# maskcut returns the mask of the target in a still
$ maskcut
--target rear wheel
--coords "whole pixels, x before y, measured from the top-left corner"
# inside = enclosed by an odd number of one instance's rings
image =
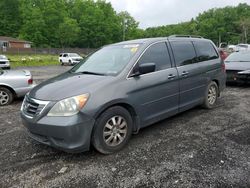
[[[8,89],[3,87],[0,87],[0,106],[8,105],[9,104],[13,101],[14,97],[13,93]]]
[[[213,108],[216,104],[219,94],[218,93],[218,87],[216,83],[217,82],[212,81],[208,86],[206,90],[204,104],[203,102],[203,107],[209,109]]]
[[[127,143],[132,133],[132,127],[133,123],[132,118],[129,112],[125,109],[121,107],[118,106],[110,108],[100,115],[100,116],[97,120],[93,131],[92,138],[92,143],[95,148],[95,149],[104,154],[110,154],[118,151],[124,147]]]

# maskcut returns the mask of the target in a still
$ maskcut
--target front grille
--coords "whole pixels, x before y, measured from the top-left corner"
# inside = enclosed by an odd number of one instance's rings
[[[0,62],[0,64],[6,64],[6,62]]]
[[[39,115],[41,113],[48,103],[48,102],[36,100],[34,99],[32,99],[26,96],[23,103],[22,109],[25,114],[32,117]]]

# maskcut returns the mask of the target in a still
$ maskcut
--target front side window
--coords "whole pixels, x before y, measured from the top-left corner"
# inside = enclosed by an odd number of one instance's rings
[[[155,71],[163,70],[164,69],[171,68],[171,63],[170,58],[167,47],[165,42],[161,42],[153,45],[149,47],[139,60],[138,65],[146,63],[155,63],[156,67]]]
[[[196,59],[196,54],[192,43],[187,41],[172,41],[171,44],[175,60],[176,64],[176,66],[182,66],[192,64],[197,62]]]
[[[72,69],[71,72],[80,73],[91,74],[109,75],[114,76],[121,72],[124,68],[129,62],[134,55],[136,53],[140,46],[139,44],[129,44],[127,45],[114,45],[105,47],[97,51],[88,57],[83,60]]]
[[[194,46],[197,53],[197,58],[199,62],[206,61],[214,59],[217,59],[218,57],[218,55],[214,48],[210,42],[202,41],[196,41],[195,43],[194,41]]]

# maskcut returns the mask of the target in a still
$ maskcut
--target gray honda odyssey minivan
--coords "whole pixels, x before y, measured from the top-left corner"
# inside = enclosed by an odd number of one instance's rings
[[[214,107],[219,96],[225,85],[225,66],[218,53],[216,46],[209,40],[196,37],[173,36],[165,38],[155,38],[127,41],[106,46],[87,57],[69,71],[46,81],[37,86],[26,95],[21,108],[21,114],[22,120],[30,136],[37,141],[68,152],[80,152],[88,150],[92,144],[100,153],[109,154],[115,152],[124,147],[133,133],[137,133],[140,129],[166,118],[199,105],[209,109]]]

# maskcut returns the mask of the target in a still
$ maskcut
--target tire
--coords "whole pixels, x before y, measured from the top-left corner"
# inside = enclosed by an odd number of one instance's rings
[[[0,87],[0,106],[10,105],[9,104],[13,102],[14,97],[13,93],[8,89],[3,87]]]
[[[96,150],[103,154],[109,154],[114,153],[122,149],[128,142],[132,134],[132,130],[133,122],[132,118],[129,112],[125,109],[121,107],[117,106],[108,109],[100,115],[97,119],[92,133],[92,137],[91,140],[92,144]],[[106,135],[103,135],[105,131]]]
[[[72,63],[70,59],[69,61],[69,65],[72,65]]]
[[[64,66],[64,62],[63,64],[62,60],[60,60],[61,66]]]
[[[204,102],[202,106],[207,109],[211,109],[215,107],[219,94],[218,87],[217,83],[213,81],[207,86],[206,90]]]

